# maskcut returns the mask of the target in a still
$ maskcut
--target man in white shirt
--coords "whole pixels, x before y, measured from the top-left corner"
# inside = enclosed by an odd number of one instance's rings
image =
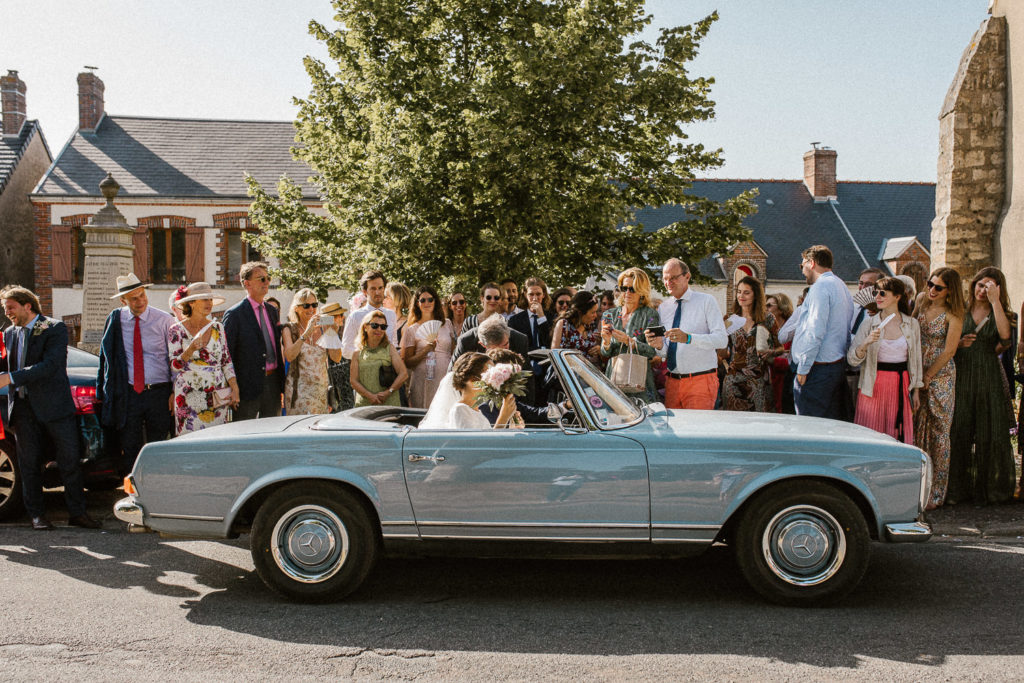
[[[360,279],[360,287],[366,298],[366,303],[360,308],[350,313],[344,329],[342,340],[343,354],[346,359],[350,359],[356,351],[356,342],[359,337],[359,329],[366,315],[372,311],[380,311],[384,314],[387,325],[386,335],[391,343],[397,349],[397,319],[394,311],[382,308],[385,296],[386,281],[382,272],[377,270],[364,273]]]
[[[663,337],[647,332],[647,340],[667,362],[669,372],[666,379],[665,406],[671,409],[690,409],[713,410],[717,396],[719,385],[717,374],[718,360],[716,350],[727,346],[728,340],[721,311],[712,296],[691,290],[688,285],[692,276],[687,265],[679,259],[668,259],[663,268],[663,281],[670,294],[658,308],[661,324],[667,329]]]

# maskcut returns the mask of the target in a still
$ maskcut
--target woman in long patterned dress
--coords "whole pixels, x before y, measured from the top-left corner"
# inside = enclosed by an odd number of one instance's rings
[[[224,302],[223,297],[215,297],[209,284],[199,281],[189,286],[187,295],[174,304],[187,316],[168,330],[168,353],[173,376],[175,433],[179,435],[226,423],[230,416],[230,409],[239,403],[239,392],[223,326],[219,321],[210,322],[208,318],[214,306]],[[214,390],[230,387],[230,401],[222,404]]]
[[[342,354],[336,362],[333,357],[328,354],[328,374],[329,384],[328,403],[332,412],[340,412],[352,408],[354,404],[354,392],[351,387],[350,378],[350,362]],[[341,338],[344,330],[347,309],[337,302],[330,302],[321,308],[321,315],[329,315],[333,317],[337,335]]]
[[[328,397],[329,383],[327,361],[328,354],[335,363],[342,357],[341,349],[326,350],[316,344],[327,329],[336,329],[333,323],[326,327],[321,326],[317,313],[318,301],[316,294],[310,288],[303,288],[295,293],[287,314],[288,323],[283,327],[281,338],[283,356],[289,365],[285,383],[284,405],[287,415],[324,414],[329,412]]]
[[[1005,377],[997,355],[1003,346],[1009,348],[1011,332],[1010,321],[1011,313],[1003,273],[995,267],[986,267],[979,271],[970,284],[967,310],[964,317],[963,334],[954,359],[956,366],[955,403],[951,431],[949,480],[947,503],[972,501],[978,504],[1007,502],[1012,498],[1015,486],[1015,466],[1010,438],[1012,422],[1012,404],[1006,388]]]
[[[650,278],[644,270],[633,267],[621,272],[617,279],[620,306],[607,310],[602,317],[600,355],[609,361],[606,373],[611,378],[614,363],[609,360],[619,355],[628,353],[632,348],[635,353],[650,359],[657,355],[657,351],[646,342],[645,330],[649,327],[660,325],[660,318],[657,310],[651,307]],[[652,368],[648,362],[646,372],[645,389],[632,395],[639,397],[647,403],[658,401]],[[559,308],[558,301],[564,297],[555,291],[556,311],[561,313],[570,308],[571,297],[564,307]]]
[[[445,318],[440,299],[435,290],[427,285],[419,288],[412,300],[410,313],[401,344],[402,359],[410,373],[410,379],[408,387],[409,405],[415,408],[428,408],[450,362],[455,340],[455,333],[451,321]],[[422,338],[417,334],[424,322],[437,320],[441,325],[433,339]]]
[[[789,369],[789,362],[788,353],[791,347],[791,341],[781,345],[781,350],[776,348],[777,354],[771,363],[770,380],[773,398],[773,410],[778,413],[785,412],[783,408],[786,403],[792,405],[792,382],[785,382]],[[775,318],[777,326],[781,330],[788,320],[793,314],[794,310],[790,298],[782,292],[766,295],[766,311]],[[785,396],[788,387],[789,395]]]
[[[580,291],[572,298],[568,311],[560,316],[556,322],[552,334],[551,348],[575,349],[587,354],[592,363],[600,365],[600,344],[601,340],[598,325],[598,319],[600,312],[600,303],[591,292]]]
[[[401,406],[397,391],[405,382],[409,375],[399,353],[391,344],[386,334],[388,323],[382,311],[375,310],[364,317],[358,333],[357,351],[352,357],[350,363],[351,384],[357,395],[354,406],[382,405]],[[395,373],[394,377],[386,387],[381,382],[381,367],[393,367]]]
[[[927,289],[919,294],[914,311],[920,325],[923,367],[923,393],[914,422],[915,445],[928,453],[933,465],[933,481],[926,509],[932,510],[944,504],[948,485],[950,449],[950,426],[953,417],[956,370],[953,360],[962,332],[964,312],[964,304],[962,282],[958,272],[951,268],[936,269],[927,280]]]
[[[769,376],[774,351],[777,346],[778,325],[774,316],[767,312],[763,287],[759,280],[747,275],[737,283],[735,300],[732,313],[743,317],[746,321],[743,326],[732,333],[729,339],[729,360],[722,387],[722,402],[724,410],[763,412],[770,412],[773,408],[772,394]],[[762,349],[758,351],[757,337],[759,333],[763,338]]]

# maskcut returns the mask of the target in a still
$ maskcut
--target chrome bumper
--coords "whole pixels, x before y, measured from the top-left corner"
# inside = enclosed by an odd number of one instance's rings
[[[117,501],[114,506],[114,513],[117,518],[122,521],[128,523],[129,527],[129,532],[146,532],[151,530],[144,525],[144,513],[143,509],[132,496],[130,496]]]
[[[924,542],[930,539],[932,535],[932,530],[929,524],[918,521],[910,523],[887,524],[885,527],[886,541],[894,543],[919,542]]]

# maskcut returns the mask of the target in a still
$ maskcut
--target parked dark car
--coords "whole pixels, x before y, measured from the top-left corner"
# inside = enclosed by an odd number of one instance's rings
[[[76,408],[83,471],[87,488],[94,490],[110,490],[121,483],[116,470],[117,456],[117,435],[107,433],[99,423],[98,408],[99,403],[96,398],[96,385],[99,362],[99,356],[68,346],[67,370],[73,398]],[[0,519],[8,519],[23,514],[21,483],[15,449],[15,437],[8,428],[7,387],[0,389],[0,413],[4,424],[5,438],[0,441]],[[50,488],[62,486],[56,462],[48,462],[44,474],[44,486]]]

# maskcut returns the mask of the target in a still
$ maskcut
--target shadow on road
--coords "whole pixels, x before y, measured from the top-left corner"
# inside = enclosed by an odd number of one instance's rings
[[[274,597],[250,570],[201,556],[151,535],[131,535],[112,529],[103,534],[70,530],[41,535],[18,534],[23,546],[0,545],[0,556],[12,562],[56,571],[115,591],[137,586],[158,595],[181,598],[187,621],[280,641],[362,650],[438,650],[595,655],[673,654],[729,654],[767,658],[822,667],[855,667],[866,657],[921,664],[941,664],[948,655],[1023,655],[1024,645],[1016,625],[1024,606],[1024,595],[1015,588],[1024,567],[1024,547],[938,544],[900,547],[875,545],[871,566],[859,589],[838,607],[811,609],[782,608],[764,603],[745,585],[727,548],[716,547],[703,557],[686,560],[614,561],[391,559],[381,562],[365,587],[345,602],[327,605],[295,605]],[[232,551],[240,556],[248,538],[243,537]],[[970,633],[986,633],[984,640],[963,636]]]

